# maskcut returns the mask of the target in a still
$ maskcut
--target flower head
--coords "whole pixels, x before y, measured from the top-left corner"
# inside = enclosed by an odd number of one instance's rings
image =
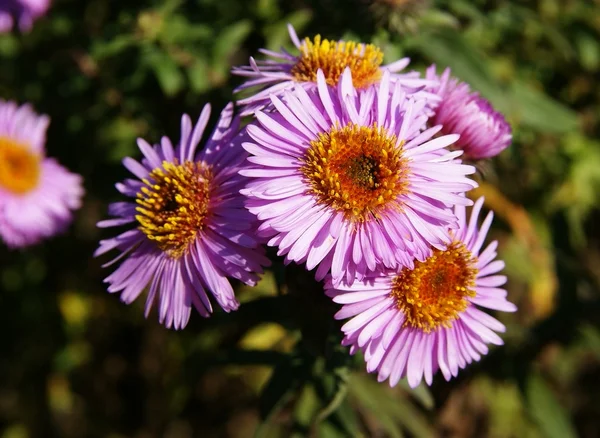
[[[154,302],[158,302],[159,321],[168,327],[183,328],[187,324],[193,306],[203,317],[208,317],[213,309],[206,292],[210,292],[225,311],[236,310],[239,305],[227,276],[254,286],[264,266],[270,264],[254,235],[256,219],[243,207],[243,197],[239,193],[246,180],[238,173],[247,156],[234,139],[239,133],[239,118],[233,118],[233,105],[229,104],[222,113],[217,127],[201,152],[196,151],[210,115],[210,105],[205,106],[195,127],[186,114],[181,119],[181,139],[175,149],[168,138],[163,137],[160,144],[152,146],[140,138],[137,143],[145,158],[140,162],[127,157],[123,164],[137,179],[128,179],[117,185],[117,189],[132,200],[111,204],[108,212],[116,218],[99,222],[98,227],[111,227],[129,225],[130,229],[100,243],[96,256],[116,248],[120,253],[109,265],[122,260],[120,266],[105,280],[109,285],[109,292],[121,292],[121,300],[130,304],[149,286],[146,308],[147,317]]]
[[[20,30],[24,32],[31,30],[34,21],[44,15],[47,11],[50,5],[50,0],[0,0],[0,33],[9,32],[13,27],[15,20]]]
[[[45,135],[50,120],[46,115],[39,116],[27,105],[18,106],[16,103],[0,100],[0,237],[10,248],[23,247],[35,244],[64,230],[72,221],[72,211],[80,207],[83,193],[81,176],[69,172],[55,160],[45,156]]]
[[[385,71],[391,72],[390,80],[401,83],[407,92],[419,93],[435,102],[438,96],[425,90],[425,87],[436,87],[438,82],[420,78],[420,74],[416,71],[400,74],[399,72],[406,68],[410,61],[407,57],[383,66],[383,51],[373,44],[358,43],[353,41],[335,41],[323,39],[319,34],[312,39],[307,38],[300,41],[293,27],[288,25],[290,38],[298,50],[297,55],[286,51],[276,52],[263,49],[262,53],[275,59],[263,61],[256,61],[250,57],[250,65],[234,68],[232,74],[250,78],[234,91],[236,92],[253,87],[263,88],[253,96],[239,100],[238,104],[245,106],[244,114],[252,114],[256,109],[260,109],[269,103],[269,96],[273,94],[281,96],[284,90],[288,90],[299,84],[306,89],[316,88],[318,71],[321,70],[326,83],[334,87],[338,85],[346,68],[350,69],[353,85],[357,89],[363,89],[379,83]]]
[[[438,106],[434,111],[435,115],[432,119],[433,125],[442,125],[442,133],[449,134],[459,134],[460,138],[454,146],[463,150],[465,159],[476,160],[493,157],[508,147],[512,140],[511,128],[501,113],[496,111],[488,101],[475,92],[471,92],[468,84],[461,82],[450,76],[450,70],[446,69],[439,79],[436,75],[435,64],[427,70],[427,78],[433,80],[439,80],[439,86],[431,90],[441,98]]]
[[[479,230],[477,222],[483,201],[481,197],[474,205],[469,222],[463,205],[456,208],[460,228],[450,232],[451,241],[445,249],[435,249],[427,259],[415,263],[414,269],[403,268],[375,273],[350,286],[334,286],[330,280],[326,284],[326,293],[343,306],[336,315],[337,319],[349,319],[342,328],[345,335],[343,343],[351,346],[351,352],[363,350],[369,373],[377,371],[379,382],[388,379],[391,386],[395,386],[406,375],[411,388],[417,386],[423,378],[431,385],[433,374],[440,370],[447,380],[457,375],[458,371],[488,352],[487,343],[502,345],[502,340],[495,332],[504,332],[505,326],[479,308],[485,308],[509,312],[515,311],[516,307],[506,299],[507,292],[502,287],[507,277],[497,274],[505,267],[502,261],[496,260],[497,242],[492,242],[481,252],[483,243],[491,224],[493,215],[489,213]]]
[[[379,86],[358,91],[352,84],[350,69],[346,70],[336,88],[328,87],[323,71],[318,71],[317,88],[307,92],[302,86],[284,93],[283,99],[272,96],[273,112],[256,112],[257,121],[246,128],[253,141],[242,144],[252,155],[248,160],[254,165],[241,173],[253,179],[242,193],[248,196],[247,208],[262,222],[258,231],[261,236],[270,237],[269,245],[278,247],[287,260],[306,264],[309,271],[318,265],[317,278],[323,278],[330,269],[335,281],[351,282],[382,264],[387,267],[412,266],[415,258],[422,260],[429,255],[431,246],[442,248],[449,240],[444,229],[457,225],[451,205],[470,203],[462,194],[477,185],[464,175],[475,172],[473,167],[460,164],[456,159],[461,153],[443,149],[455,141],[457,136],[444,136],[431,140],[438,128],[423,130],[428,117],[422,112],[426,102],[407,94],[400,83],[391,84],[389,72],[384,72]]]

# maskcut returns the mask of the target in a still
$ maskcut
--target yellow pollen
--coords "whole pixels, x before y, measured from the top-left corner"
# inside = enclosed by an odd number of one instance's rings
[[[433,255],[423,262],[416,262],[413,270],[405,268],[394,280],[391,296],[395,301],[397,308],[405,314],[405,321],[404,325],[420,329],[427,333],[434,331],[441,326],[448,328],[469,305],[468,298],[476,295],[474,288],[477,271],[476,265],[477,260],[465,246],[462,242],[454,242],[444,251],[434,250]]]
[[[343,211],[348,219],[361,222],[367,219],[377,218],[382,208],[390,203],[395,203],[395,207],[402,208],[396,201],[400,194],[406,193],[408,185],[408,161],[403,156],[402,144],[398,145],[397,138],[374,125],[369,127],[349,124],[342,128],[334,127],[328,132],[320,134],[318,138],[312,141],[303,159],[304,165],[300,168],[311,187],[310,191],[320,202],[338,211]]]
[[[383,53],[379,48],[371,44],[365,44],[353,42],[338,42],[322,39],[318,34],[313,41],[306,37],[300,49],[301,54],[296,64],[292,67],[291,73],[297,82],[316,82],[318,69],[322,69],[327,82],[330,86],[336,86],[345,68],[350,67],[354,88],[365,88],[379,81],[381,75],[380,66],[383,60]]]
[[[203,163],[196,163],[189,161],[183,163],[163,161],[161,168],[154,169],[150,174],[148,179],[143,180],[144,184],[138,193],[136,201],[138,205],[136,218],[139,224],[139,228],[150,240],[155,241],[159,248],[175,259],[182,256],[203,228],[205,219],[208,213],[209,193],[212,177],[211,168]]]
[[[41,157],[31,151],[24,145],[5,137],[0,137],[0,187],[17,194],[24,194],[30,191],[36,187],[38,183],[40,175],[40,167]]]

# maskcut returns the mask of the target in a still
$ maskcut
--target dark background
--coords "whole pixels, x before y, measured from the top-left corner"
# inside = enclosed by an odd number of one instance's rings
[[[278,436],[553,437],[600,437],[600,253],[599,249],[600,125],[600,2],[579,0],[542,0],[536,1],[298,0],[90,1],[58,0],[28,35],[0,34],[0,98],[32,103],[38,112],[51,115],[47,152],[84,177],[87,196],[69,233],[25,251],[0,250],[0,436],[7,438],[46,437],[217,437]],[[100,238],[109,236],[94,227],[106,214],[107,203],[119,198],[113,184],[127,175],[119,160],[128,155],[139,157],[134,138],[141,136],[154,143],[164,133],[178,140],[180,115],[186,111],[195,119],[206,101],[213,104],[213,121],[240,80],[229,75],[230,67],[242,64],[261,47],[291,49],[285,25],[293,22],[301,38],[319,33],[331,39],[350,38],[376,43],[384,50],[387,63],[408,55],[420,71],[434,61],[469,83],[504,113],[514,128],[514,145],[481,168],[487,207],[497,211],[492,236],[500,241],[500,256],[507,264],[509,298],[520,307],[516,314],[498,316],[507,324],[506,343],[448,383],[438,374],[432,387],[410,391],[404,383],[392,390],[364,373],[362,358],[352,358],[339,346],[338,328],[331,318],[333,310],[319,287],[297,267],[284,271],[278,262],[256,289],[240,288],[241,311],[204,320],[195,314],[184,332],[168,331],[158,324],[156,315],[143,319],[143,299],[128,307],[104,290],[100,261],[90,258]]]

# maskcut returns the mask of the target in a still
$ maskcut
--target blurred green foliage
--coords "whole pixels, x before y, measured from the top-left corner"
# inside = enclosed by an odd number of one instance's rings
[[[0,97],[30,103],[52,118],[47,145],[49,153],[86,178],[87,200],[68,234],[21,253],[0,249],[0,346],[0,432],[2,437],[78,437],[307,436],[600,437],[600,228],[600,84],[600,4],[593,0],[484,1],[454,0],[289,0],[172,0],[158,1],[58,0],[28,35],[0,34]],[[506,114],[514,129],[514,145],[481,169],[488,206],[498,212],[493,234],[507,263],[510,299],[520,306],[518,314],[500,316],[507,325],[506,343],[447,383],[438,375],[431,389],[388,388],[365,374],[362,358],[349,356],[339,344],[339,329],[331,318],[334,308],[323,296],[319,286],[298,269],[283,270],[280,260],[256,289],[240,288],[241,310],[204,320],[195,315],[185,332],[171,332],[158,325],[155,315],[144,321],[141,301],[128,307],[104,291],[100,263],[90,258],[100,234],[94,224],[105,215],[107,203],[118,198],[113,184],[126,176],[119,159],[136,153],[135,137],[156,141],[163,133],[177,138],[180,115],[185,111],[196,118],[204,102],[212,102],[215,116],[231,97],[239,79],[229,76],[230,66],[243,64],[261,48],[291,47],[285,26],[289,21],[302,36],[318,33],[330,38],[351,37],[380,44],[389,62],[407,54],[421,70],[434,61],[440,68],[447,66]]]

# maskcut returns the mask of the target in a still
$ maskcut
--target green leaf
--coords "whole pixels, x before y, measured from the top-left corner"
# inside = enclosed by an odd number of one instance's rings
[[[266,21],[272,21],[277,19],[281,13],[278,4],[278,0],[257,0],[256,11],[257,16],[260,17]]]
[[[565,210],[569,224],[568,231],[574,247],[583,248],[587,242],[584,225],[589,216],[597,207],[600,197],[600,143],[579,133],[575,132],[565,135],[562,141],[562,151],[570,157],[570,165],[564,181],[558,189],[553,193],[549,204],[551,209],[561,208]]]
[[[287,26],[288,22],[293,25],[300,39],[303,39],[302,30],[310,20],[312,16],[312,11],[305,9],[294,12],[275,24],[266,26],[264,30],[264,33],[266,41],[266,48],[270,50],[279,51],[283,46],[290,50],[294,47],[290,39]]]
[[[146,51],[143,59],[152,69],[164,93],[168,96],[172,96],[179,92],[185,85],[185,79],[177,63],[166,53],[156,48],[151,49]]]
[[[160,35],[160,41],[166,44],[177,44],[189,41],[189,32],[192,27],[186,17],[181,14],[175,14],[163,18]]]
[[[600,67],[600,44],[598,41],[597,37],[593,36],[588,33],[582,33],[576,36],[576,42],[577,50],[580,61],[584,68],[590,71],[597,71]]]
[[[469,19],[473,20],[475,22],[481,22],[485,20],[485,15],[477,7],[472,1],[466,0],[454,0],[449,2],[449,6],[450,10],[454,12],[457,16],[462,16]]]
[[[318,431],[318,436],[321,438],[340,438],[355,437],[353,438],[359,437],[364,435],[359,434],[357,430],[352,431],[351,433],[341,430],[337,428],[333,424],[328,422],[324,422],[319,426]]]
[[[324,375],[321,379],[317,380],[316,385],[324,406],[319,412],[315,422],[321,422],[333,413],[342,403],[345,400],[348,390],[349,369],[345,367],[337,369],[334,373],[329,372]]]
[[[346,436],[357,436],[358,432],[361,428],[358,420],[356,411],[352,407],[347,396],[345,397],[342,402],[331,416],[322,424],[330,424],[346,434]]]
[[[157,11],[161,13],[163,15],[169,15],[176,11],[184,2],[184,0],[163,0],[161,5],[157,9]]]
[[[552,391],[541,376],[534,374],[529,377],[527,384],[526,392],[529,411],[532,417],[537,423],[544,436],[550,438],[576,438],[577,434],[568,416],[567,412],[561,405]]]
[[[382,423],[390,433],[390,421],[393,423],[395,431],[401,433],[402,429],[410,432],[412,436],[419,438],[428,438],[434,435],[433,431],[424,415],[405,397],[403,393],[390,388],[386,384],[378,383],[369,376],[358,374],[354,374],[349,386],[354,396],[359,403],[364,403],[365,407],[373,412],[379,420],[386,417],[389,419]]]
[[[160,37],[161,42],[168,45],[179,44],[189,46],[189,43],[200,41],[209,41],[213,35],[213,31],[209,26],[201,24],[191,23],[185,15],[177,14],[165,18],[161,28]]]
[[[447,66],[451,68],[453,75],[468,83],[474,90],[479,92],[493,103],[496,108],[503,111],[508,107],[508,101],[503,91],[495,81],[488,67],[489,63],[483,53],[479,52],[472,44],[458,33],[451,31],[444,31],[427,34],[423,34],[408,42],[417,48],[436,63],[438,70],[438,74]]]
[[[229,61],[234,52],[240,49],[241,44],[251,31],[252,29],[252,23],[248,20],[242,20],[225,28],[219,34],[214,42],[213,59],[214,65],[220,67],[224,66],[227,71],[229,68]]]
[[[316,390],[313,384],[309,383],[302,388],[294,409],[294,431],[300,436],[305,436],[309,435],[313,421],[318,412],[321,407],[321,403]]]
[[[554,133],[561,133],[571,131],[577,129],[578,125],[577,114],[567,107],[549,97],[542,92],[530,87],[519,81],[515,81],[512,86],[512,93],[514,106],[519,122],[530,127],[543,132]]]
[[[419,25],[425,27],[439,28],[442,27],[459,28],[459,23],[458,19],[454,15],[444,11],[436,9],[431,8],[426,10],[419,18]]]
[[[403,57],[403,48],[402,44],[398,44],[395,40],[391,39],[391,34],[383,29],[379,29],[373,36],[371,42],[382,50],[384,55],[384,62],[391,62],[395,60],[399,59]],[[357,39],[356,35],[353,39]]]
[[[16,56],[20,48],[18,40],[15,36],[10,33],[7,33],[0,35],[0,57],[4,57],[8,58]]]
[[[397,398],[394,413],[396,420],[402,425],[403,429],[409,431],[412,436],[419,438],[428,438],[434,435],[433,431],[428,423],[426,418],[414,405],[404,398]]]
[[[597,360],[600,360],[600,331],[596,328],[590,324],[586,324],[581,327],[581,334],[582,342],[589,351],[595,356]]]
[[[307,375],[306,366],[302,361],[301,357],[295,355],[288,356],[276,366],[269,380],[265,386],[259,400],[259,408],[260,416],[263,421],[256,431],[255,436],[260,437],[267,436],[273,419],[276,415],[290,400],[302,382],[306,380]]]
[[[372,414],[391,437],[402,437],[402,429],[410,431],[412,435],[418,438],[428,438],[434,435],[425,417],[405,398],[400,394],[390,389],[387,385],[376,382],[368,376],[357,374],[353,374],[349,387],[354,401],[372,413]]]
[[[428,386],[422,384],[413,389],[408,384],[407,380],[402,380],[399,385],[404,388],[408,393],[424,407],[431,410],[434,406],[434,400],[432,396]]]
[[[99,41],[92,46],[91,55],[96,61],[109,57],[114,56],[135,45],[137,42],[133,35],[123,34],[124,35],[119,35],[107,42],[103,41]]]
[[[99,132],[98,136],[103,143],[110,144],[111,148],[107,149],[109,161],[120,161],[127,156],[135,156],[137,149],[135,146],[135,138],[143,134],[142,129],[143,126],[138,121],[129,119],[124,117],[113,118],[110,123],[106,125],[104,129]]]
[[[207,64],[204,59],[196,59],[192,64],[187,70],[188,77],[191,87],[195,92],[200,93],[206,92],[210,89],[212,85],[210,79],[210,72]]]

